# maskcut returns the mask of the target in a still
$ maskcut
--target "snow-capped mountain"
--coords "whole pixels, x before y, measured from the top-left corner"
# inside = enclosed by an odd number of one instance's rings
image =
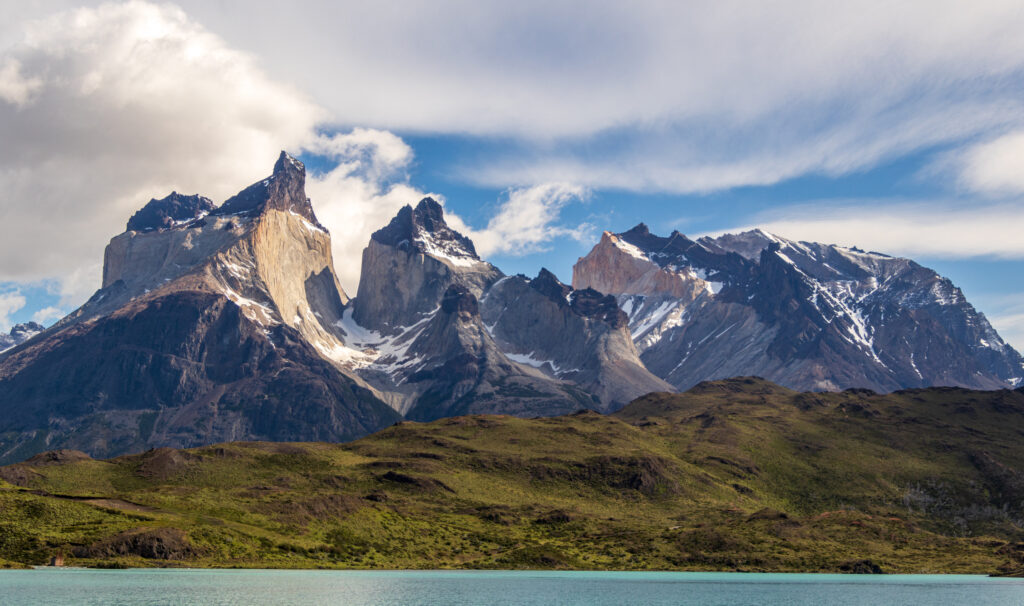
[[[837,246],[787,240],[759,230],[693,240],[675,231],[668,237],[655,236],[642,224],[622,234],[604,233],[599,244],[574,266],[573,285],[613,294],[629,318],[630,331],[647,368],[681,390],[704,380],[752,374],[801,390],[825,390],[864,387],[882,391],[936,385],[955,385],[983,389],[1010,387],[1020,383],[1024,358],[1005,342],[950,281],[908,259]]]
[[[45,327],[35,322],[28,322],[15,325],[10,329],[9,334],[4,334],[0,333],[0,353],[1,353],[25,342],[43,331]]]

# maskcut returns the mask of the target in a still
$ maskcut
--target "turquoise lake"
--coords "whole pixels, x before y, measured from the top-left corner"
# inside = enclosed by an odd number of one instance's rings
[[[205,570],[144,569],[131,570],[44,569],[27,571],[0,571],[0,605],[47,604],[104,605],[114,604],[171,605],[332,604],[379,606],[414,605],[460,606],[465,605],[557,605],[561,606],[648,605],[868,605],[897,604],[903,606],[952,604],[987,605],[1024,604],[1024,579],[1002,579],[961,575],[908,575],[876,576],[800,574],[629,572],[353,571]]]

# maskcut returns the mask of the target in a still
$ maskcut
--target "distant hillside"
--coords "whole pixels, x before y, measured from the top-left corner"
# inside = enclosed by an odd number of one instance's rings
[[[203,566],[420,568],[532,568],[934,572],[1011,573],[1024,563],[1024,398],[1021,390],[983,392],[952,388],[910,390],[883,396],[860,390],[831,394],[794,392],[755,378],[702,383],[685,394],[651,394],[608,417],[590,411],[556,418],[523,419],[505,416],[458,417],[424,424],[404,422],[349,444],[233,443],[187,450],[160,449],[101,462],[74,451],[49,452],[0,470],[0,560],[40,564],[60,550],[75,564],[114,566],[178,565]]]

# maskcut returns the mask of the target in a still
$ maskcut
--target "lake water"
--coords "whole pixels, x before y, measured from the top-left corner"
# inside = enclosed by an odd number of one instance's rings
[[[959,575],[906,575],[876,576],[796,574],[628,572],[349,571],[210,570],[137,569],[131,570],[42,569],[27,571],[0,571],[0,604],[160,605],[338,604],[368,606],[423,605],[452,606],[475,605],[557,606],[682,605],[686,604],[719,605],[914,605],[968,604],[972,606],[1024,604],[1024,579],[1004,579]]]

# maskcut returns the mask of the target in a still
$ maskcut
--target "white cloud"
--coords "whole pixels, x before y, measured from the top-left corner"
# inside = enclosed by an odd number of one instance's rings
[[[21,107],[27,104],[32,96],[40,87],[43,81],[39,78],[26,78],[21,72],[21,63],[15,59],[9,58],[0,65],[0,99],[16,107]]]
[[[844,174],[911,151],[996,135],[1024,125],[1020,99],[1024,89],[1024,12],[1017,1],[993,0],[974,2],[968,11],[956,0],[821,2],[798,0],[762,3],[720,1],[596,3],[579,0],[484,3],[463,1],[363,3],[310,2],[301,11],[284,4],[254,5],[242,21],[227,4],[182,0],[205,23],[238,46],[262,53],[270,70],[299,82],[347,123],[402,130],[511,137],[521,145],[505,157],[484,156],[466,164],[463,174],[474,182],[503,187],[567,180],[597,187],[686,192],[771,183],[807,173]]]
[[[714,233],[736,232],[758,227],[786,238],[843,245],[908,257],[959,258],[988,256],[1012,259],[1024,259],[1024,213],[1015,204],[979,205],[945,202],[874,200],[859,200],[837,204],[831,201],[785,207],[766,212],[741,225]]]
[[[47,326],[67,314],[65,311],[56,307],[50,306],[38,310],[33,313],[32,320],[42,325]]]
[[[321,175],[312,174],[307,177],[307,191],[319,219],[331,232],[335,269],[343,287],[350,296],[354,296],[359,280],[362,251],[374,231],[386,225],[402,206],[416,203],[427,194],[408,184],[406,170],[413,157],[412,150],[399,138],[389,132],[370,129],[355,129],[351,132],[320,137],[310,144],[310,151],[328,158],[337,164],[335,168]]]
[[[0,293],[0,331],[7,332],[11,327],[11,321],[10,316],[24,307],[26,303],[26,299],[20,292],[15,290],[10,292]]]
[[[219,201],[265,174],[280,148],[297,148],[308,141],[324,112],[297,91],[266,76],[251,56],[233,49],[172,6],[130,2],[70,11],[26,24],[17,43],[0,53],[4,98],[18,103],[0,103],[0,225],[8,226],[0,240],[0,281],[32,281],[61,278],[65,304],[78,303],[99,286],[98,262],[108,238],[122,231],[129,215],[149,199],[175,190],[207,195]]]
[[[526,188],[511,189],[484,230],[475,230],[466,225],[457,217],[449,217],[448,223],[457,230],[467,235],[473,240],[479,254],[484,257],[495,254],[523,255],[543,251],[552,240],[562,237],[568,237],[581,241],[589,237],[592,231],[591,226],[585,224],[572,228],[558,224],[560,211],[568,203],[584,200],[588,194],[582,186],[566,183],[548,183]]]
[[[424,192],[409,184],[407,170],[413,159],[412,149],[393,133],[371,129],[355,129],[351,132],[320,137],[309,146],[310,151],[329,158],[338,165],[322,175],[309,175],[307,188],[319,220],[331,230],[336,272],[347,293],[355,295],[360,272],[361,253],[373,232],[387,224],[403,205],[416,203],[428,194],[444,204],[444,197],[438,194]],[[476,231],[457,215],[446,209],[446,220],[454,228],[472,239],[480,255],[484,257],[498,253],[520,255],[543,250],[546,244],[559,237],[584,238],[589,231],[586,225],[570,228],[558,224],[561,210],[566,204],[585,199],[586,191],[579,186],[559,183],[511,190],[485,228]]]
[[[961,182],[972,190],[993,193],[1024,193],[1024,130],[1018,130],[983,143],[972,146],[962,152],[959,159],[961,172],[960,177]]]

